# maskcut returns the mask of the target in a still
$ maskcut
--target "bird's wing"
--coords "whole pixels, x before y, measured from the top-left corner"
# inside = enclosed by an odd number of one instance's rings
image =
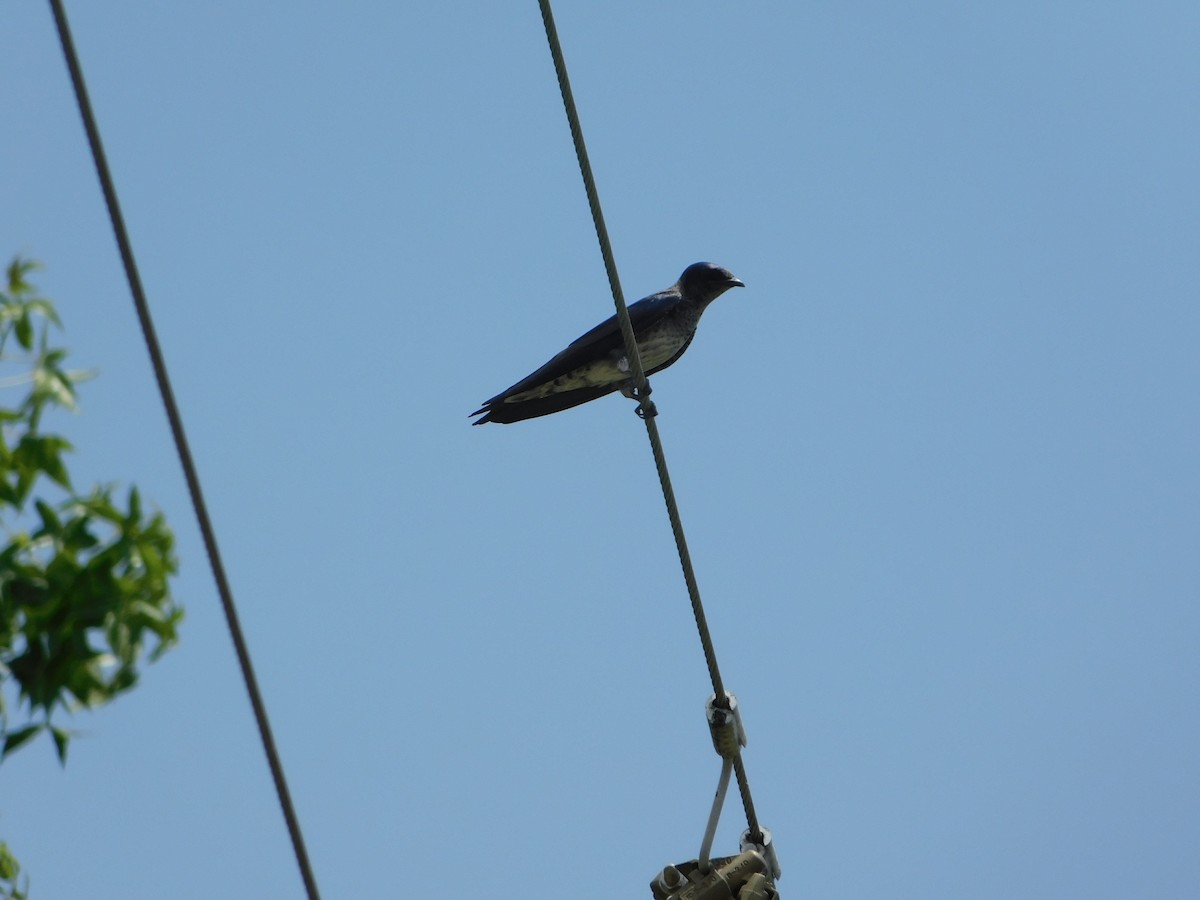
[[[482,418],[471,424],[477,425],[493,422],[503,424],[508,424],[546,415],[577,406],[618,390],[618,384],[582,388],[512,403],[500,402],[487,405],[471,414],[473,416],[482,414]]]
[[[578,338],[536,371],[486,402],[484,408],[503,401],[506,397],[522,393],[577,369],[623,347],[623,339],[617,319],[614,315]],[[647,328],[668,314],[680,301],[679,293],[669,290],[641,299],[627,308],[635,333]]]

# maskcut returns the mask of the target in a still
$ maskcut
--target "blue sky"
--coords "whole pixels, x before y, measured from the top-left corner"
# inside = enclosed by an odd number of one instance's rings
[[[661,429],[726,683],[739,696],[749,734],[746,762],[761,819],[777,837],[786,897],[1191,898],[1200,882],[1200,468],[1200,119],[1200,8],[1194,3],[558,3],[554,7],[627,298],[662,289],[699,258],[726,265],[748,284],[711,307],[686,358],[653,380]],[[719,770],[701,714],[709,686],[642,425],[619,396],[520,425],[471,428],[466,414],[613,311],[535,4],[113,3],[68,8],[104,138],[319,881],[326,896],[465,895],[639,897],[659,867],[695,856]],[[32,875],[35,898],[297,897],[301,889],[123,279],[50,18],[43,3],[3,4],[0,251],[44,261],[38,283],[58,304],[75,364],[96,369],[78,417],[63,417],[78,481],[135,481],[178,529],[184,642],[119,703],[71,723],[81,732],[62,771],[47,744],[25,749],[0,768],[0,830]],[[731,851],[745,822],[731,802],[715,850]]]

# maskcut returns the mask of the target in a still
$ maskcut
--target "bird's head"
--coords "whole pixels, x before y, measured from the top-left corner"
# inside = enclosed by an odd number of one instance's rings
[[[688,299],[708,303],[715,299],[732,287],[745,287],[744,282],[734,276],[729,270],[708,262],[698,262],[685,269],[678,282],[681,295]]]

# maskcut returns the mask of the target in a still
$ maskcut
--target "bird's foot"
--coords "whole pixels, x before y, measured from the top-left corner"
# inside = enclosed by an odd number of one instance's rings
[[[624,396],[636,400],[639,404],[635,411],[638,416],[643,419],[657,415],[657,410],[654,404],[649,398],[651,387],[647,380],[644,391],[639,391],[632,380],[625,383],[620,390]]]

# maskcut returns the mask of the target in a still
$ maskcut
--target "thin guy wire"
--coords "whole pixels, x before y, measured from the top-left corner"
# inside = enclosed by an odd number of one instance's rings
[[[587,153],[549,0],[539,0],[543,21],[551,51],[562,97],[602,255],[617,311],[618,320],[626,348],[633,381],[645,420],[649,423],[654,413],[649,397],[648,382],[643,368],[623,294],[593,175]],[[723,693],[718,692],[718,697],[723,697]]]
[[[199,480],[141,281],[77,55],[61,0],[50,0],[58,32],[138,317],[205,546],[281,807],[292,842],[297,862],[310,900],[319,900],[319,894],[269,723],[265,706],[254,671]]]
[[[584,140],[549,0],[538,0],[570,129],[612,292],[643,420],[646,427],[703,651],[718,705],[727,708],[727,700],[672,486],[652,404],[649,399],[650,389],[645,375],[617,273],[615,262]],[[735,771],[751,838],[759,842],[762,837],[740,753],[735,760]]]

